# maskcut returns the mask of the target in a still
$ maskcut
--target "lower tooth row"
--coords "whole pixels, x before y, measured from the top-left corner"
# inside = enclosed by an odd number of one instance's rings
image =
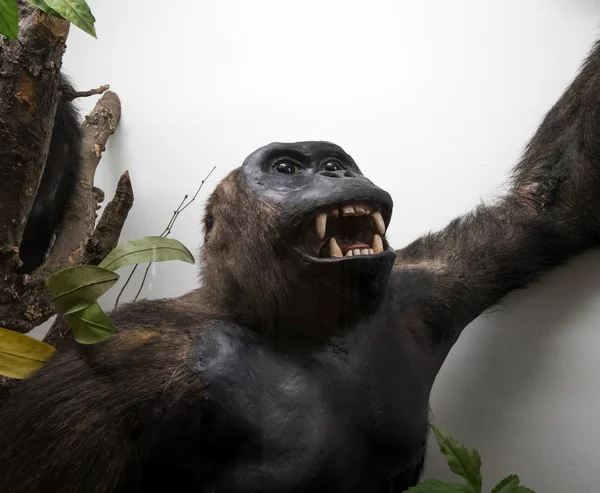
[[[371,249],[355,249],[353,250],[349,250],[346,254],[345,256],[348,257],[363,255],[373,255],[375,250]]]
[[[348,257],[363,255],[369,255],[378,254],[383,252],[383,242],[381,238],[378,234],[375,234],[373,240],[373,248],[365,249],[358,249],[350,250],[344,255]],[[335,238],[331,237],[329,243],[330,257],[335,258],[339,258],[344,257],[343,253],[337,242]]]

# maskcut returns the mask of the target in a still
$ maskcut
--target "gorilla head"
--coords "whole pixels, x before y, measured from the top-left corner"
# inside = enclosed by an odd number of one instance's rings
[[[207,206],[204,223],[205,239],[203,265],[203,277],[212,288],[215,303],[247,324],[264,329],[285,326],[286,331],[301,330],[318,322],[320,333],[329,335],[334,326],[343,327],[375,307],[382,297],[396,254],[388,244],[385,234],[391,218],[393,203],[390,195],[367,179],[353,160],[340,146],[327,142],[300,142],[291,144],[275,143],[260,148],[247,157],[242,166],[225,178],[212,195]]]

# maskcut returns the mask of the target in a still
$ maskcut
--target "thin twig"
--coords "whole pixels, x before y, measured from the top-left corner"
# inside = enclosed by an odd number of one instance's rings
[[[175,222],[181,213],[194,202],[202,188],[204,184],[215,170],[217,166],[214,166],[205,178],[201,182],[198,188],[192,198],[186,203],[185,202],[188,196],[186,194],[183,200],[174,212],[172,217],[167,226],[161,235],[163,237],[167,237],[171,232]],[[151,261],[147,266],[139,289],[134,298],[133,302],[137,301],[145,283],[148,273],[152,265]]]
[[[62,99],[63,101],[68,102],[72,101],[75,99],[82,97],[88,97],[94,95],[98,95],[102,94],[110,88],[110,85],[106,84],[97,88],[85,91],[67,91],[63,94]]]
[[[147,266],[141,283],[139,288],[135,296],[133,301],[136,302],[142,290],[152,264],[152,262],[150,262]]]
[[[116,309],[118,305],[120,299],[124,291],[134,274],[139,264],[136,264],[125,282],[118,295],[115,302],[114,308]]]
[[[172,226],[178,215],[178,211],[180,210],[188,196],[187,194],[186,194],[176,209],[174,210],[173,215],[170,220],[167,226],[163,232],[160,236],[163,237],[165,236]]]
[[[215,165],[201,182],[195,193],[190,200],[186,203],[189,196],[186,194],[181,202],[173,212],[173,214],[164,230],[160,236],[165,237],[169,236],[171,232],[175,222],[181,213],[195,201],[204,184],[209,178],[216,168]],[[136,264],[132,270],[132,271],[122,287],[115,301],[115,309],[117,308],[119,301],[139,264]],[[138,298],[141,293],[150,269],[152,265],[151,261],[147,266],[140,286],[133,300],[134,303]]]

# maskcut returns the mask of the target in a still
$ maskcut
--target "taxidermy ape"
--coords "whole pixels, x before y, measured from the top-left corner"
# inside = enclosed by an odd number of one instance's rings
[[[385,240],[393,209],[390,195],[367,179],[344,149],[327,142],[277,143],[260,148],[218,185],[207,205],[204,222],[203,283],[198,290],[176,299],[137,302],[116,310],[111,316],[119,331],[113,338],[94,346],[66,344],[38,374],[21,384],[5,402],[0,417],[0,491],[9,493],[140,492],[160,491],[237,493],[400,492],[419,481],[426,445],[429,394],[436,374],[465,326],[512,291],[523,287],[580,252],[600,245],[600,49],[598,45],[571,86],[545,118],[514,171],[512,185],[503,199],[492,205],[483,206],[397,251]]]
[[[22,262],[21,271],[29,274],[43,263],[52,244],[56,232],[74,187],[80,160],[81,137],[77,111],[72,102],[60,101],[57,107],[53,129],[46,164],[30,214],[24,232],[20,248],[20,257]],[[61,74],[60,83],[62,92],[73,92],[73,88],[69,80]]]

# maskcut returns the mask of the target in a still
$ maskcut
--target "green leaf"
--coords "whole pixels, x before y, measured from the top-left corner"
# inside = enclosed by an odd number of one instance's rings
[[[432,425],[431,427],[442,453],[445,457],[451,471],[465,479],[467,483],[475,493],[481,493],[482,484],[481,467],[481,457],[476,449],[469,450],[459,442],[439,429]]]
[[[61,17],[67,20],[87,33],[96,38],[96,33],[94,25],[96,19],[94,17],[86,1],[84,0],[44,0],[44,3]]]
[[[536,493],[531,490],[525,487],[520,485],[520,479],[518,475],[510,475],[502,480],[493,488],[491,493]]]
[[[0,34],[10,39],[18,39],[18,7],[17,0],[0,0]]]
[[[43,342],[23,334],[18,333],[7,329],[0,328],[0,374],[9,377],[19,379],[27,378],[41,368],[44,364],[55,352],[55,348]]]
[[[436,479],[426,479],[417,485],[406,490],[406,493],[471,493],[472,489],[467,485],[452,483],[445,483]]]
[[[41,10],[51,15],[62,18],[62,16],[57,12],[48,6],[45,1],[41,0],[29,0],[29,3]]]
[[[519,476],[515,475],[510,475],[502,480],[493,488],[491,493],[512,493],[516,492],[520,482]]]
[[[93,303],[84,310],[64,316],[66,323],[72,328],[74,337],[76,341],[82,344],[93,344],[101,342],[110,337],[114,334],[115,328],[97,303]]]
[[[98,266],[113,271],[125,266],[135,264],[165,261],[176,260],[180,260],[189,263],[195,263],[194,257],[191,253],[183,244],[176,240],[157,236],[149,236],[121,244],[111,251],[103,261]]]
[[[83,310],[93,303],[112,286],[118,281],[119,275],[109,270],[100,267],[88,265],[83,265],[60,270],[51,275],[47,280],[46,285],[51,294],[56,312],[61,315],[66,315]]]

